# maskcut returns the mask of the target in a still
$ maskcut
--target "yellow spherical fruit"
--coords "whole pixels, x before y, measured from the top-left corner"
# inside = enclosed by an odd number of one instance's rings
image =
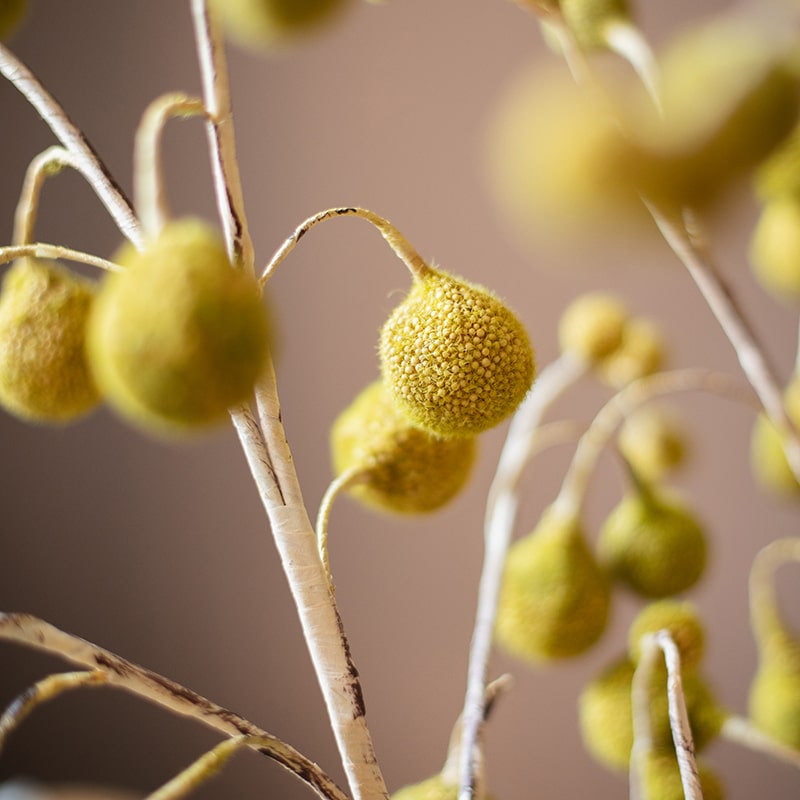
[[[612,387],[619,389],[635,380],[658,372],[663,364],[665,353],[664,340],[658,327],[647,319],[635,317],[626,322],[622,334],[622,340],[619,347],[598,363],[597,367],[599,376]]]
[[[559,320],[558,331],[559,343],[562,351],[571,353],[584,362],[591,364],[596,364],[608,356],[622,344],[625,325],[628,318],[628,313],[624,305],[615,297],[599,293],[590,293],[578,297],[565,309]]]
[[[682,671],[691,670],[698,666],[704,653],[705,639],[704,629],[694,606],[688,602],[675,600],[671,598],[648,604],[636,617],[630,627],[628,636],[630,657],[637,664],[641,655],[641,639],[648,634],[654,634],[661,630],[668,631],[679,652]]]
[[[606,668],[583,689],[578,700],[580,729],[584,746],[597,761],[612,769],[624,771],[628,768],[633,741],[632,724],[631,689],[635,666],[626,657]]]
[[[629,23],[630,17],[629,3],[625,0],[560,0],[560,8],[565,22],[580,46],[586,49],[603,48],[607,45],[607,28],[614,23]]]
[[[270,47],[306,33],[319,27],[333,18],[349,4],[349,0],[210,0],[210,7],[220,18],[227,32],[240,44],[256,48]]]
[[[459,788],[457,784],[445,782],[441,775],[436,775],[417,783],[406,786],[392,793],[391,800],[457,800]]]
[[[91,365],[97,381],[111,404],[128,418],[155,432],[176,433],[211,425],[225,419],[227,409],[248,397],[265,363],[268,345],[268,328],[256,279],[245,270],[233,268],[215,231],[199,220],[187,219],[171,223],[140,253],[130,256],[125,271],[107,276],[90,318],[88,341]]]
[[[609,583],[589,550],[577,520],[561,516],[549,509],[543,516],[533,533],[515,543],[508,552],[496,623],[496,639],[508,652],[535,662],[575,656],[585,651],[599,639],[607,623],[610,601]]]
[[[640,478],[650,482],[661,479],[684,461],[687,448],[684,431],[675,414],[671,413],[664,406],[646,405],[633,412],[625,419],[618,436],[618,448],[635,473]]]
[[[762,653],[759,667],[750,688],[749,699],[749,714],[756,726],[777,740],[800,751],[800,643],[795,641],[781,652],[775,651]]]
[[[790,194],[770,201],[763,207],[750,243],[750,259],[754,273],[761,285],[779,299],[795,303],[800,300],[800,199]]]
[[[681,779],[679,766],[674,752],[666,752],[652,751],[645,756],[641,774],[642,797],[648,800],[684,800],[685,795]],[[698,770],[703,800],[724,800],[724,790],[721,782],[716,773],[703,763],[698,763]]]
[[[389,511],[413,514],[434,511],[447,503],[463,488],[471,473],[476,451],[476,440],[472,438],[439,438],[410,424],[407,417],[399,411],[382,382],[378,381],[368,386],[335,421],[331,433],[331,446],[335,472],[339,475],[352,468],[362,468],[361,480],[349,488],[350,493],[368,505]]]
[[[535,372],[534,354],[524,327],[504,303],[484,288],[456,278],[440,270],[428,269],[421,278],[416,278],[408,296],[392,313],[380,332],[380,354],[383,377],[395,400],[412,423],[439,436],[472,436],[496,425],[514,412],[530,388]]]
[[[786,458],[782,436],[765,414],[761,413],[757,418],[752,432],[750,449],[751,467],[756,478],[761,486],[774,493],[787,498],[800,495],[800,487]],[[784,403],[790,419],[796,426],[800,424],[800,375],[794,375],[791,380],[784,394]]]
[[[17,29],[27,11],[28,5],[28,0],[0,0],[0,39],[5,39]]]
[[[99,394],[88,368],[84,350],[87,320],[96,292],[95,284],[72,273],[55,262],[26,258],[16,262],[6,274],[0,296],[0,403],[13,414],[33,422],[64,423],[86,414],[100,402]]]
[[[612,510],[602,527],[598,543],[598,557],[614,576],[636,592],[646,597],[663,597],[684,591],[696,583],[704,571],[707,555],[706,534],[696,518],[676,497],[650,491],[640,491],[625,498]]]
[[[754,179],[756,194],[763,203],[782,198],[794,197],[800,199],[800,126],[796,126],[788,138],[759,166]]]

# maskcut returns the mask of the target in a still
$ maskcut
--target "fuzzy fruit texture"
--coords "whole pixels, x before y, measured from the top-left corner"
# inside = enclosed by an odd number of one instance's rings
[[[645,489],[623,499],[612,511],[604,523],[598,541],[598,557],[616,578],[641,595],[654,598],[663,597],[684,591],[696,583],[705,569],[707,555],[706,534],[695,517],[677,498]]]
[[[673,752],[650,752],[644,758],[641,780],[642,788],[642,799],[647,800],[684,800],[685,796],[677,760]],[[701,761],[698,765],[698,772],[703,800],[722,800],[725,796],[723,785],[716,773]]]
[[[96,293],[96,285],[49,261],[26,258],[16,262],[6,274],[0,296],[0,403],[13,414],[31,421],[50,423],[66,423],[91,411],[101,401],[87,364],[84,351],[87,320]]]
[[[508,551],[496,623],[496,639],[507,651],[522,658],[536,662],[575,656],[585,651],[599,639],[605,629],[609,613],[610,593],[608,580],[591,554],[577,520],[564,518],[549,509],[543,516],[533,533],[516,542]]]
[[[349,4],[349,0],[210,0],[210,6],[219,16],[226,30],[237,43],[254,48],[267,48],[305,34],[323,25],[334,17]]]
[[[661,630],[668,631],[679,652],[682,671],[694,669],[699,665],[704,653],[705,635],[702,623],[693,604],[669,598],[649,604],[638,614],[631,625],[628,636],[630,658],[637,664],[641,655],[641,641],[646,634],[654,634]]]
[[[405,300],[396,307],[380,332],[380,357],[383,377],[395,400],[412,423],[442,437],[475,435],[496,425],[515,411],[531,386],[535,372],[534,354],[524,327],[504,303],[483,287],[467,282],[430,267],[413,285]]]
[[[125,271],[108,276],[97,298],[89,326],[89,355],[96,379],[112,406],[132,421],[156,433],[184,433],[222,421],[228,408],[248,397],[264,365],[268,350],[268,326],[256,281],[249,273],[231,266],[224,247],[214,230],[199,220],[187,219],[171,223],[141,253],[129,254]]]
[[[334,469],[338,475],[355,466],[364,469],[363,478],[348,491],[369,506],[398,513],[414,514],[434,511],[453,499],[470,477],[476,454],[476,441],[473,437],[443,439],[411,425],[406,416],[398,410],[382,381],[377,381],[366,388],[336,420],[331,431],[331,445]]]

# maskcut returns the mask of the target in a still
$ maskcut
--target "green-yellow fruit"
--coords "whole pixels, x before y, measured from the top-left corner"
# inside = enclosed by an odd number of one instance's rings
[[[28,5],[28,0],[0,0],[0,39],[5,39],[17,29],[27,11]]]
[[[638,663],[641,653],[641,641],[646,634],[654,634],[661,630],[668,631],[679,652],[682,671],[695,669],[699,664],[704,653],[705,639],[704,629],[694,606],[688,602],[675,600],[670,598],[651,603],[638,614],[631,625],[628,636],[630,656],[634,663]]]
[[[609,25],[621,22],[630,24],[630,14],[628,0],[561,0],[560,5],[564,20],[573,35],[580,46],[586,49],[603,48],[607,46],[607,32]]]
[[[55,262],[26,258],[15,262],[6,275],[0,297],[0,403],[13,414],[37,422],[64,423],[86,414],[100,402],[99,394],[88,368],[84,351],[87,320],[96,292],[95,284],[72,273]]]
[[[706,538],[703,528],[692,513],[675,497],[649,491],[640,491],[625,498],[613,509],[603,525],[598,542],[598,557],[615,577],[643,596],[657,598],[682,592],[696,583],[704,571],[707,554]]]
[[[348,5],[349,0],[210,0],[210,6],[219,16],[228,33],[239,43],[250,47],[259,48],[269,47],[304,34],[321,26],[335,16]]]
[[[392,793],[391,800],[457,800],[458,794],[458,785],[454,783],[448,783],[444,781],[440,774],[417,783],[406,786]]]
[[[575,656],[585,651],[599,639],[607,623],[610,601],[609,582],[589,550],[577,519],[562,517],[552,510],[547,510],[533,533],[516,542],[508,552],[496,623],[496,639],[508,652],[531,661],[542,661]]]
[[[763,287],[779,299],[795,303],[800,300],[800,199],[792,195],[787,195],[770,201],[763,207],[750,243],[750,258],[755,275]]]
[[[796,126],[789,137],[759,166],[754,179],[756,194],[763,204],[773,200],[794,197],[800,200],[800,126]]]
[[[637,379],[656,373],[660,370],[664,360],[664,342],[660,331],[656,325],[644,318],[635,317],[627,320],[622,333],[622,340],[619,347],[597,364],[598,373],[603,380],[611,386],[618,389]]]
[[[686,449],[684,432],[675,415],[663,407],[655,405],[646,405],[634,411],[625,419],[618,436],[618,448],[637,476],[649,482],[661,479],[684,461]]]
[[[439,436],[472,436],[496,425],[514,412],[530,388],[535,372],[533,351],[523,325],[504,303],[484,288],[456,278],[440,270],[428,269],[421,278],[417,277],[407,297],[392,313],[381,330],[380,351],[382,374],[396,401],[412,423]]]
[[[642,800],[684,800],[685,796],[677,760],[673,752],[655,752],[647,753],[642,766],[641,787]],[[702,762],[697,764],[703,800],[724,800],[724,791],[721,781],[715,772]]]
[[[331,445],[335,472],[339,475],[352,468],[363,468],[362,479],[349,489],[350,493],[370,506],[394,512],[414,514],[434,511],[449,502],[461,489],[468,479],[475,459],[476,441],[473,437],[440,439],[410,424],[407,417],[398,410],[382,382],[377,381],[365,389],[334,423],[331,433]]]
[[[222,422],[228,408],[248,397],[266,361],[268,342],[268,328],[256,279],[243,269],[233,269],[215,232],[199,220],[187,219],[171,223],[142,252],[131,257],[124,272],[109,275],[99,293],[90,321],[88,342],[91,365],[97,381],[110,403],[128,418],[155,432],[176,433]]]
[[[765,414],[761,413],[757,418],[752,432],[750,454],[753,473],[761,486],[778,495],[786,497],[795,497],[800,495],[800,487],[787,460],[781,435]],[[784,394],[784,401],[787,413],[794,425],[800,425],[800,376],[794,375],[791,380]]]
[[[596,364],[610,355],[622,344],[625,325],[628,318],[628,312],[622,303],[615,297],[599,293],[590,293],[578,297],[567,307],[560,317],[558,328],[559,343],[562,351],[572,353],[579,359],[590,364]]]

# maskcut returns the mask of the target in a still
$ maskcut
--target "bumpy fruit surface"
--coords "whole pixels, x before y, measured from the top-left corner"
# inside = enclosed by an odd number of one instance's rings
[[[662,478],[682,463],[685,457],[686,449],[684,432],[676,416],[662,406],[648,405],[638,409],[628,416],[622,426],[618,438],[618,446],[622,454],[639,478],[652,482]]]
[[[86,414],[98,404],[100,398],[86,361],[84,350],[87,320],[96,293],[96,285],[49,261],[25,258],[16,262],[6,274],[0,296],[0,403],[15,415],[37,422],[64,423]]]
[[[642,797],[646,800],[684,800],[685,796],[677,760],[673,752],[651,752],[645,758],[643,766],[641,779],[642,789]],[[703,800],[723,800],[725,795],[722,784],[716,773],[701,761],[698,765],[698,770]]]
[[[335,472],[339,474],[353,467],[364,468],[363,480],[349,488],[350,493],[370,506],[401,513],[422,513],[436,510],[452,499],[468,480],[475,459],[476,443],[474,438],[441,439],[410,424],[407,417],[399,411],[382,382],[378,381],[368,386],[335,421],[331,433],[331,444]]]
[[[248,397],[265,363],[268,344],[268,328],[256,280],[244,270],[232,268],[223,245],[213,230],[198,220],[188,219],[171,223],[141,254],[129,255],[125,271],[108,276],[96,301],[89,325],[89,353],[95,377],[108,399],[123,415],[154,431],[176,433],[214,424],[224,419],[228,408]]]
[[[704,652],[705,638],[704,630],[694,605],[688,602],[671,599],[667,599],[648,604],[635,618],[629,630],[629,652],[634,663],[638,663],[641,653],[641,641],[646,634],[654,634],[661,630],[667,630],[679,651],[682,671],[694,669],[699,665]]]
[[[508,552],[496,623],[496,639],[508,652],[533,661],[542,661],[575,656],[585,651],[599,639],[606,626],[610,602],[609,582],[588,548],[577,520],[564,518],[548,509],[533,533],[516,542]]]
[[[590,293],[576,298],[565,310],[559,320],[558,330],[559,342],[562,351],[571,353],[586,363],[595,364],[607,357],[622,344],[625,325],[628,318],[628,312],[622,303],[613,296],[597,293]]]
[[[750,243],[750,258],[754,273],[761,285],[779,299],[796,303],[800,300],[800,198],[790,195],[770,201],[763,207]]]
[[[607,43],[606,33],[610,24],[623,22],[629,24],[629,9],[627,0],[561,0],[560,5],[564,20],[580,46],[588,49],[605,47]]]
[[[429,269],[422,278],[416,278],[407,297],[392,313],[382,329],[380,339],[380,355],[383,378],[401,409],[414,424],[439,436],[472,436],[494,426],[513,413],[530,388],[535,372],[533,351],[523,325],[505,304],[483,287],[471,284],[436,269]]]
[[[603,525],[598,542],[598,557],[615,577],[643,596],[657,598],[682,592],[696,583],[704,571],[707,554],[706,538],[703,528],[692,513],[676,498],[645,491],[632,494],[622,500],[609,515]]]
[[[14,32],[21,22],[28,8],[28,0],[0,0],[0,39],[4,39]]]
[[[318,27],[332,18],[348,4],[349,0],[210,0],[210,6],[220,17],[226,29],[237,42],[252,47],[267,47],[305,33]]]

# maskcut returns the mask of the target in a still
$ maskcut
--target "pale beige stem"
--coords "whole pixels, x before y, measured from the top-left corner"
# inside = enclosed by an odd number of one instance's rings
[[[800,561],[800,537],[791,537],[775,540],[761,549],[756,556],[751,567],[749,579],[749,592],[751,625],[760,648],[765,647],[775,630],[783,627],[775,586],[774,576],[777,569],[784,564],[791,561]]]
[[[652,50],[648,42],[639,29],[634,26],[631,22],[623,20],[614,20],[606,25],[604,32],[604,37],[609,48],[628,61],[638,76],[658,111],[662,111],[660,96],[658,66]]]
[[[756,727],[746,718],[734,715],[726,718],[722,725],[720,733],[723,738],[787,764],[800,768],[800,751],[794,748],[777,741]]]
[[[44,88],[31,72],[4,46],[0,43],[0,71],[23,95],[48,125],[56,136],[81,164],[80,170],[95,190],[123,234],[140,248],[143,241],[142,231],[130,204],[85,136],[69,118],[57,102]]]
[[[66,660],[92,670],[101,670],[105,676],[105,685],[127,691],[179,715],[194,719],[227,736],[245,735],[258,737],[264,741],[249,746],[279,763],[306,783],[324,800],[348,800],[347,796],[318,766],[289,745],[233,712],[218,705],[169,679],[135,664],[83,639],[64,632],[30,614],[0,613],[0,640],[16,641],[32,648],[56,655]]]
[[[277,268],[292,251],[307,232],[319,223],[332,219],[348,216],[355,216],[370,222],[381,234],[395,253],[404,263],[415,278],[422,278],[430,269],[418,253],[394,225],[384,218],[366,209],[357,207],[337,207],[322,211],[306,219],[295,230],[284,242],[263,270],[259,282],[262,287],[266,284]]]
[[[95,256],[79,251],[57,245],[42,243],[33,243],[15,246],[0,247],[0,264],[8,263],[18,258],[25,257],[31,257],[47,259],[61,259],[85,264],[109,271],[121,271],[121,267],[117,264]]]
[[[134,203],[145,233],[149,238],[155,238],[160,232],[170,215],[164,184],[161,153],[163,130],[170,119],[195,117],[207,114],[202,100],[180,93],[171,93],[162,96],[151,102],[145,111],[136,132],[134,144]]]

